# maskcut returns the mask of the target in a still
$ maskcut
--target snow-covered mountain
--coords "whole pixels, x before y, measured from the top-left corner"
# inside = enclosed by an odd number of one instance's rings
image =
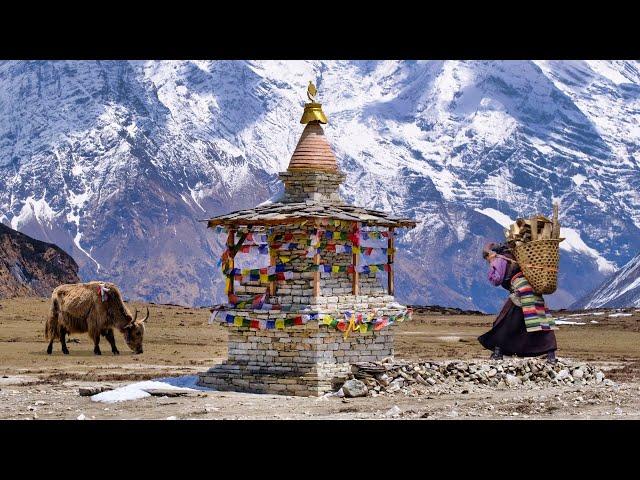
[[[419,227],[401,236],[396,289],[401,301],[495,310],[505,293],[488,286],[479,252],[484,241],[503,238],[501,222],[538,211],[550,213],[552,200],[560,200],[564,236],[560,290],[549,298],[552,306],[569,306],[640,251],[640,62],[420,61],[32,61],[0,63],[0,221],[41,240],[55,243],[75,256],[84,280],[98,277],[118,282],[129,297],[189,304],[207,304],[221,299],[222,277],[215,264],[223,242],[197,220],[241,208],[251,207],[282,191],[276,175],[286,167],[303,127],[299,123],[308,80],[315,80],[329,123],[324,129],[348,178],[341,192],[352,203],[419,219]]]
[[[580,300],[573,306],[576,308],[626,307],[640,307],[640,254],[627,264],[604,281],[603,284]]]

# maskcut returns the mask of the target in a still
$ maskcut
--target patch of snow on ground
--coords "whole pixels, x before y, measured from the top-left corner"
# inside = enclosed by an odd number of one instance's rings
[[[558,325],[584,325],[587,323],[583,322],[577,322],[559,319],[558,319],[554,322]]]
[[[621,317],[632,316],[632,314],[630,313],[616,313],[614,314],[609,314],[608,317]]]
[[[198,375],[162,378],[155,380],[138,382],[120,387],[110,391],[106,391],[92,396],[91,400],[96,402],[113,403],[144,398],[151,395],[144,390],[153,389],[181,390],[186,389],[196,391],[208,391],[213,390],[208,388],[195,385],[198,380]]]

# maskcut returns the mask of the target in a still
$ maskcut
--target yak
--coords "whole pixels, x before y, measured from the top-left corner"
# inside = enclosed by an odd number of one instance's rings
[[[149,311],[148,306],[145,318],[141,320],[137,319],[138,313],[137,308],[133,317],[124,304],[119,290],[115,284],[106,282],[90,282],[88,283],[66,284],[56,287],[52,293],[50,310],[47,320],[45,330],[46,337],[49,342],[46,354],[51,354],[54,340],[59,338],[63,354],[69,354],[65,338],[67,334],[78,333],[87,333],[94,343],[94,354],[102,355],[99,347],[100,335],[104,336],[110,344],[114,355],[119,354],[112,329],[117,328],[123,335],[126,343],[135,354],[143,353],[143,340],[145,324],[149,317]]]

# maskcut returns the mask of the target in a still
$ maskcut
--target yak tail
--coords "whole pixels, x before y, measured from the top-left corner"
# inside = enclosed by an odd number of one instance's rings
[[[59,308],[57,299],[53,299],[52,302],[48,318],[47,319],[45,327],[45,336],[47,340],[51,340],[55,339],[59,337],[58,319],[59,313]]]

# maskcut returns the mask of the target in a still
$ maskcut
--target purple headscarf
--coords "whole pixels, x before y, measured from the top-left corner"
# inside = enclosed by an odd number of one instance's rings
[[[495,253],[495,248],[499,246],[499,244],[494,242],[489,242],[484,245],[482,252],[482,256],[486,259],[490,253]]]

